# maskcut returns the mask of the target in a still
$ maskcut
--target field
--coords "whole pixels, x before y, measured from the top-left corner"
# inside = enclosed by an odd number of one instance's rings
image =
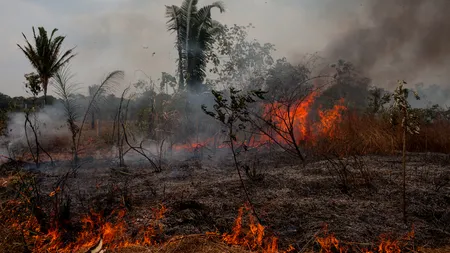
[[[300,164],[282,152],[262,150],[249,151],[242,159],[255,168],[257,177],[245,177],[244,181],[255,209],[266,232],[265,236],[278,238],[279,249],[287,249],[291,246],[298,250],[309,251],[320,249],[317,239],[324,234],[324,224],[344,244],[363,249],[379,245],[381,234],[397,239],[414,230],[414,238],[404,246],[412,251],[420,247],[437,248],[450,244],[449,228],[450,224],[450,156],[431,153],[408,153],[407,200],[408,225],[403,224],[401,204],[401,157],[397,155],[383,156],[353,156],[347,159],[316,159]],[[164,227],[155,239],[157,246],[180,236],[188,236],[176,244],[167,244],[165,252],[178,252],[184,243],[193,243],[197,248],[199,241],[211,249],[203,252],[210,252],[214,248],[221,252],[246,249],[246,245],[228,247],[217,235],[231,232],[240,207],[244,206],[246,199],[239,178],[233,166],[232,157],[226,150],[216,155],[206,151],[200,154],[186,152],[165,164],[161,173],[150,171],[148,164],[135,154],[130,153],[127,168],[119,168],[108,159],[96,159],[88,155],[81,160],[82,166],[75,175],[67,180],[65,199],[71,199],[71,222],[69,228],[76,231],[77,221],[93,210],[100,211],[106,220],[114,220],[115,210],[125,210],[124,219],[128,225],[127,236],[135,236],[140,227],[151,223],[153,209],[163,206],[167,209],[160,221]],[[32,173],[38,181],[43,199],[52,199],[48,194],[54,191],[54,184],[71,169],[69,161],[57,161],[54,167],[45,161],[40,169],[27,170],[26,174]],[[3,203],[13,196],[18,174],[11,161],[2,165],[2,183],[1,194]],[[16,244],[18,250],[24,244],[16,234],[17,243],[11,244],[11,237],[3,237],[0,246],[6,249]],[[2,216],[2,229],[5,233],[11,229],[8,217]],[[122,252],[152,252],[148,245]],[[208,239],[202,238],[209,232],[213,232]]]

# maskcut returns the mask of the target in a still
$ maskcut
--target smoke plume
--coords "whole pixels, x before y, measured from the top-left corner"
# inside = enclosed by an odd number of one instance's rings
[[[365,25],[360,22],[348,29],[344,34],[327,46],[325,51],[328,57],[334,60],[343,59],[350,61],[375,81],[377,85],[385,86],[394,82],[398,79],[404,79],[410,82],[438,83],[445,85],[449,84],[450,73],[446,70],[450,60],[450,18],[448,14],[450,10],[450,1],[446,0],[367,0],[362,5],[367,19]]]

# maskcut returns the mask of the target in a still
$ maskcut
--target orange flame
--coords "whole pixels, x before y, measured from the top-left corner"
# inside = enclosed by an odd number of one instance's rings
[[[277,142],[283,144],[295,141],[297,145],[303,142],[311,144],[315,144],[318,139],[323,137],[330,138],[334,138],[334,131],[336,127],[342,120],[342,113],[347,110],[344,99],[340,99],[338,103],[332,109],[326,110],[319,108],[317,112],[319,119],[317,122],[311,122],[311,118],[310,116],[313,112],[312,107],[316,98],[321,94],[318,92],[313,92],[303,99],[292,103],[287,103],[273,102],[275,103],[265,105],[265,109],[263,117],[266,121],[270,122],[277,130],[272,138]],[[273,140],[261,132],[262,137],[260,141],[263,141],[271,143]]]
[[[265,227],[260,224],[259,222],[255,221],[255,217],[251,213],[251,208],[247,205],[246,206],[239,208],[238,215],[234,223],[233,229],[231,234],[226,233],[222,235],[222,240],[226,243],[230,245],[239,245],[247,248],[250,250],[256,250],[260,252],[267,253],[290,252],[294,249],[291,245],[287,251],[278,251],[278,238],[274,236],[267,236],[265,233]],[[244,211],[248,212],[248,228],[243,226],[243,219]]]
[[[263,105],[263,113],[262,118],[273,126],[277,130],[264,132],[259,133],[259,138],[252,138],[245,144],[250,147],[258,147],[268,143],[270,144],[276,142],[280,144],[286,144],[293,141],[298,142],[297,145],[303,142],[314,144],[320,138],[334,138],[336,127],[342,120],[342,113],[347,110],[344,99],[340,99],[332,109],[326,110],[319,108],[317,112],[319,119],[317,122],[311,122],[311,116],[314,111],[312,107],[316,99],[320,94],[318,91],[314,91],[303,99],[292,102],[281,102],[277,101]],[[215,138],[211,137],[204,140],[186,144],[178,144],[173,146],[173,149],[178,151],[183,150],[193,151],[200,148],[215,145]],[[227,146],[223,144],[216,146],[219,148],[223,148]]]
[[[148,246],[156,244],[156,236],[162,233],[163,226],[160,221],[164,218],[164,214],[169,210],[163,205],[159,208],[153,209],[153,219],[147,227],[140,229],[138,234],[132,238],[127,231],[127,224],[124,220],[126,213],[124,210],[117,210],[112,213],[113,221],[106,221],[102,213],[91,212],[91,214],[82,218],[81,221],[82,225],[81,230],[77,235],[75,240],[71,242],[64,241],[64,234],[67,231],[62,231],[55,228],[51,229],[45,234],[39,233],[39,226],[33,217],[21,223],[18,218],[9,219],[13,228],[23,232],[24,238],[29,248],[34,252],[58,252],[63,253],[76,252],[89,249],[97,244],[101,238],[103,241],[104,248],[113,249],[125,248],[132,246]],[[13,205],[20,205],[21,203],[10,203]]]
[[[322,253],[327,253],[338,252],[342,253],[349,252],[374,253],[401,253],[403,249],[405,249],[408,244],[414,237],[414,228],[401,239],[393,239],[385,235],[380,236],[380,241],[377,247],[373,249],[358,249],[350,248],[350,245],[355,244],[353,243],[341,242],[335,237],[333,233],[328,233],[328,227],[329,226],[325,225],[323,231],[324,237],[316,236],[316,242],[320,245]]]

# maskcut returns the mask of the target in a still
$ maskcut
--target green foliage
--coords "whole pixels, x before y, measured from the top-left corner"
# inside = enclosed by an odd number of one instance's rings
[[[74,163],[76,163],[78,158],[77,155],[77,151],[76,138],[80,131],[79,127],[76,123],[79,117],[78,112],[77,114],[78,105],[75,99],[76,84],[72,82],[73,75],[70,73],[68,68],[64,68],[59,70],[56,74],[54,78],[55,82],[54,86],[55,88],[55,93],[62,99],[67,125],[71,133],[72,147],[71,146]]]
[[[4,109],[0,109],[0,135],[2,135],[4,134],[6,129],[7,129],[8,117],[8,111]]]
[[[299,93],[303,93],[311,88],[311,85],[307,85],[307,81],[309,81],[311,72],[306,66],[301,64],[293,65],[286,60],[286,57],[281,59],[277,60],[276,64],[268,70],[268,75],[266,80],[266,84],[268,92],[273,97],[277,100],[283,98],[287,99],[293,95],[299,95],[301,96],[305,94],[296,94]]]
[[[46,30],[42,27],[38,27],[39,33],[37,35],[33,26],[34,46],[29,42],[26,36],[22,33],[26,43],[26,46],[17,45],[22,51],[30,62],[40,79],[40,83],[44,92],[44,99],[47,94],[47,88],[49,80],[57,73],[59,69],[69,62],[75,55],[72,52],[74,48],[68,50],[61,54],[62,44],[65,40],[65,36],[61,36],[53,37],[58,30],[59,29],[54,29],[49,38]],[[30,86],[34,95],[37,90],[36,75],[30,75],[31,81]]]
[[[184,0],[181,6],[166,6],[166,16],[169,20],[167,22],[169,31],[176,32],[177,36],[175,42],[179,57],[178,62],[178,69],[180,80],[180,89],[184,89],[184,80],[186,80],[189,89],[197,92],[201,90],[202,83],[206,76],[206,68],[209,60],[207,56],[212,49],[215,37],[222,32],[222,25],[216,21],[212,19],[211,14],[212,9],[216,8],[223,12],[225,11],[224,4],[219,1],[205,6],[201,8],[197,8],[198,0]]]
[[[276,50],[274,45],[270,43],[262,44],[256,40],[248,40],[248,31],[255,26],[251,24],[244,26],[235,25],[230,27],[224,24],[223,32],[218,34],[217,38],[214,45],[214,51],[208,56],[214,64],[210,71],[215,74],[219,75],[218,79],[214,82],[228,86],[235,86],[243,88],[242,85],[250,82],[255,84],[249,89],[260,89],[263,82],[262,78],[266,75],[269,68],[274,64],[274,60],[271,54]],[[226,59],[221,62],[221,59]]]
[[[36,96],[42,91],[41,84],[41,80],[39,75],[33,72],[32,73],[26,74],[24,75],[26,80],[25,85],[26,88],[35,96]]]
[[[54,81],[55,93],[62,99],[65,112],[67,117],[69,121],[75,122],[78,118],[77,109],[78,107],[76,101],[75,93],[77,90],[76,84],[72,82],[73,75],[70,74],[69,69],[62,69],[57,72],[54,78],[55,82]]]
[[[240,91],[232,87],[229,90],[229,99],[225,99],[223,92],[212,90],[212,93],[214,97],[215,103],[213,106],[214,111],[209,111],[205,105],[202,105],[202,110],[208,115],[212,117],[220,122],[225,125],[228,129],[228,134],[231,140],[236,141],[236,134],[238,130],[242,130],[246,128],[245,123],[248,122],[249,110],[248,105],[255,102],[257,98],[264,99],[264,95],[266,92],[259,90],[254,90],[250,91],[245,94],[240,94]]]
[[[166,72],[162,72],[162,74],[160,86],[160,91],[163,92],[165,88],[166,90],[168,86],[172,87],[174,90],[177,83],[177,82],[175,77],[171,75]]]
[[[402,87],[407,82],[403,81],[398,81],[399,86],[397,87],[392,95],[393,100],[392,111],[391,123],[396,125],[398,121],[398,117],[401,117],[401,127],[406,129],[407,132],[411,134],[418,134],[420,130],[419,121],[417,116],[412,109],[408,101],[408,97],[411,92],[413,92],[415,98],[418,100],[420,99],[419,95],[415,91]]]
[[[368,106],[368,112],[372,114],[376,114],[383,111],[385,105],[391,102],[391,94],[384,90],[384,89],[376,87],[372,87],[369,89]]]
[[[323,92],[318,102],[323,105],[323,108],[327,109],[332,107],[336,101],[342,98],[346,100],[346,106],[349,108],[361,110],[367,107],[367,98],[369,95],[369,85],[371,80],[364,76],[359,69],[358,69],[351,63],[340,59],[336,64],[332,64],[331,67],[335,69],[335,74],[333,77],[335,81],[335,84]]]

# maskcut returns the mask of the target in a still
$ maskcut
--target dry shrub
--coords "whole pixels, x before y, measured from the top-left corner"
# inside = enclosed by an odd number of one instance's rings
[[[318,142],[315,148],[319,154],[336,154],[341,157],[347,157],[351,155],[380,154],[391,154],[396,148],[400,146],[399,140],[396,136],[395,131],[388,121],[383,119],[379,119],[365,115],[359,115],[356,113],[349,112],[344,117],[343,122],[335,127],[332,135],[325,138],[321,138]]]
[[[347,158],[342,158],[338,156],[330,157],[332,156],[325,157],[327,160],[326,168],[331,176],[334,180],[336,184],[344,194],[348,194],[352,188],[359,186],[363,186],[370,190],[376,190],[374,184],[375,174],[366,164],[362,157],[352,155],[351,157]]]
[[[387,113],[382,115],[362,115],[355,112],[347,112],[342,123],[336,126],[331,136],[318,140],[317,144],[314,148],[320,154],[337,154],[342,157],[347,157],[353,155],[359,155],[376,154],[381,155],[392,154],[396,151],[401,149],[402,143],[400,126],[392,126],[389,120],[389,116]],[[421,124],[421,130],[419,135],[411,136],[407,136],[407,151],[412,152],[429,152],[450,153],[450,122],[443,119],[427,124]]]
[[[113,134],[114,126],[114,122],[112,121],[101,121],[97,122],[96,120],[94,129],[91,128],[90,122],[86,123],[85,124],[81,138],[81,143],[85,143],[84,144],[93,142],[95,145],[102,146],[106,144],[109,144],[114,143],[114,138]],[[99,130],[97,133],[97,123],[101,124],[100,125]],[[117,129],[114,130],[117,131]]]
[[[421,126],[421,130],[418,136],[416,136],[407,140],[407,147],[408,151],[423,152],[427,152],[450,153],[450,122],[444,119],[440,119],[430,124],[424,124]]]
[[[217,252],[218,253],[226,252],[235,253],[239,253],[250,252],[245,250],[238,246],[229,246],[222,242],[219,237],[215,236],[203,235],[190,235],[186,236],[182,236],[173,238],[166,243],[162,246],[152,250],[144,251],[149,253],[153,252],[168,253],[182,252],[191,253],[200,253],[204,252],[213,253]],[[122,251],[124,253],[127,251]],[[132,251],[128,251],[131,253]]]

